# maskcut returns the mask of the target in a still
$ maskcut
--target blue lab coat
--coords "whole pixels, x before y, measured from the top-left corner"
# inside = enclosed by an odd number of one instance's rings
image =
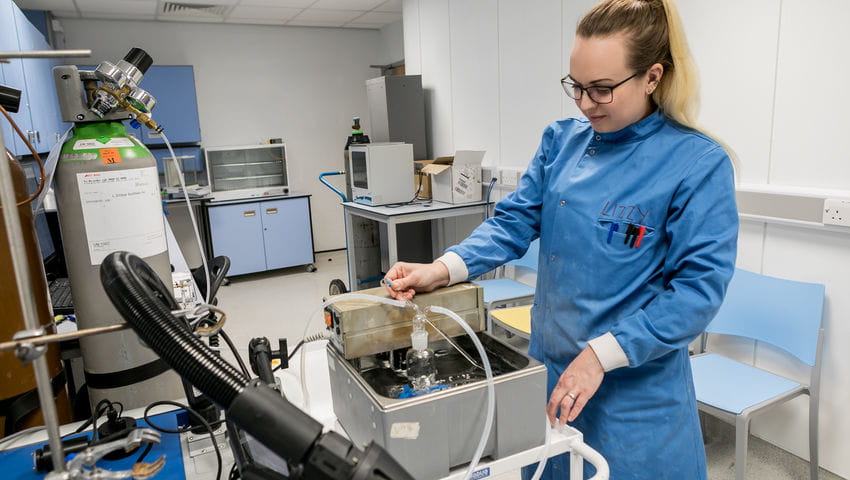
[[[471,279],[523,254],[534,237],[540,237],[540,256],[529,353],[549,367],[549,394],[567,365],[586,347],[588,341],[610,331],[628,358],[628,366],[608,370],[598,391],[572,425],[584,433],[585,441],[608,459],[612,479],[706,479],[704,451],[687,348],[712,319],[722,301],[735,264],[738,223],[732,164],[726,152],[712,139],[672,121],[659,110],[617,133],[595,133],[586,120],[566,119],[547,126],[539,148],[515,191],[496,205],[495,214],[462,243],[449,249],[463,258]],[[545,478],[568,478],[568,455],[550,461]],[[626,234],[630,223],[636,231],[645,226],[638,246]]]

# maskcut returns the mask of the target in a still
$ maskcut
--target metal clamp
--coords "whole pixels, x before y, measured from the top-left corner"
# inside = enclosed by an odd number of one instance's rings
[[[15,354],[18,359],[25,363],[30,362],[40,357],[46,352],[47,348],[46,344],[38,344],[26,341],[22,341],[17,344],[15,348]],[[39,329],[17,331],[13,336],[13,340],[25,340],[37,338],[44,336],[45,332],[44,328],[37,328]]]
[[[131,470],[114,471],[102,469],[94,466],[100,459],[111,452],[121,450],[130,451],[144,442],[151,443],[160,443],[161,433],[147,428],[140,428],[131,431],[126,437],[89,448],[79,453],[67,463],[67,471],[60,473],[51,473],[46,476],[46,480],[115,480],[129,478],[140,480],[151,478],[162,469],[165,463],[164,455],[159,457],[156,461],[149,463],[142,462],[134,464]]]

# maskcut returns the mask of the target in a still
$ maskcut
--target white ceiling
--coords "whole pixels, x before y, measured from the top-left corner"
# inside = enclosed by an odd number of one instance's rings
[[[13,0],[21,9],[49,10],[58,18],[112,19],[171,21],[192,21],[214,23],[226,23],[378,29],[388,24],[401,20],[402,0],[173,0]]]

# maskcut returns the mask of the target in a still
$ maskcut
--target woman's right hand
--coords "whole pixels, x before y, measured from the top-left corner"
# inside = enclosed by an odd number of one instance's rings
[[[387,290],[392,297],[398,300],[407,300],[412,299],[416,292],[429,292],[437,288],[449,285],[449,272],[447,267],[441,262],[436,261],[429,264],[398,262],[385,274]]]

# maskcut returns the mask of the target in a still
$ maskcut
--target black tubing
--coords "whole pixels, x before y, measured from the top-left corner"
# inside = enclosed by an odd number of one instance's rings
[[[178,307],[171,294],[150,266],[137,256],[127,252],[113,252],[105,258],[100,268],[101,281],[107,295],[117,310],[144,342],[170,366],[223,408],[229,407],[235,397],[245,389],[247,381],[234,367],[222,359],[188,331],[170,311]],[[151,302],[150,298],[159,298],[160,302]]]

